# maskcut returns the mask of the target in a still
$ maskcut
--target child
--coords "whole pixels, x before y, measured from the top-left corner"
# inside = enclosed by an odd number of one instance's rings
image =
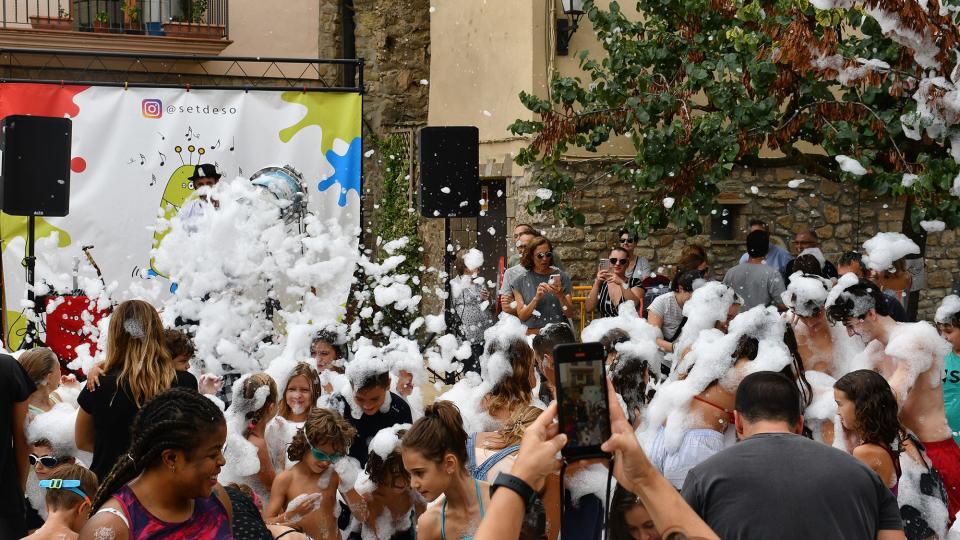
[[[193,540],[216,540],[233,538],[229,516],[230,500],[216,480],[224,464],[223,450],[227,435],[226,423],[222,411],[211,401],[194,390],[174,388],[160,393],[145,403],[133,420],[130,446],[111,469],[94,497],[91,517],[81,531],[80,538],[84,540],[99,540],[109,531],[109,538],[119,540],[142,538],[189,538]]]
[[[278,412],[266,426],[265,438],[273,470],[284,470],[293,464],[286,459],[287,447],[291,442],[297,430],[302,428],[309,413],[315,406],[321,392],[321,388],[318,374],[312,366],[305,362],[300,362],[293,369],[280,397]]]
[[[484,508],[489,506],[489,485],[471,477],[466,467],[468,461],[467,448],[467,435],[464,430],[462,418],[456,406],[447,401],[438,401],[425,408],[424,416],[417,421],[404,436],[402,442],[402,457],[405,468],[411,476],[411,486],[428,502],[433,502],[443,496],[442,504],[434,504],[418,518],[416,538],[430,540],[470,538],[476,530],[484,514]]]
[[[847,449],[855,457],[862,461],[879,475],[880,479],[897,495],[897,487],[901,473],[898,452],[893,449],[898,440],[901,427],[897,415],[897,404],[893,393],[883,376],[871,370],[857,370],[844,375],[834,385],[834,394],[843,431],[849,444]]]
[[[411,408],[399,395],[390,391],[391,381],[389,372],[376,373],[359,370],[359,374],[350,373],[352,365],[348,365],[347,374],[354,392],[353,399],[344,398],[342,402],[344,407],[343,415],[357,431],[357,440],[350,448],[349,455],[364,467],[369,454],[368,443],[381,429],[389,428],[399,424],[410,424],[412,420]]]
[[[366,466],[366,472],[369,479],[368,490],[362,489],[358,482],[357,491],[362,493],[364,505],[351,505],[358,508],[352,514],[361,524],[361,532],[351,534],[350,540],[374,537],[382,539],[401,540],[411,540],[416,537],[415,528],[417,517],[425,510],[425,506],[410,485],[410,476],[404,468],[400,448],[400,440],[406,432],[407,424],[381,430],[370,442],[371,451]]]
[[[40,487],[46,490],[45,499],[46,509],[48,516],[44,525],[26,539],[31,540],[57,540],[76,539],[80,530],[87,521],[91,502],[89,496],[97,491],[97,479],[93,473],[80,465],[72,464],[63,464],[49,471],[50,478],[40,481]]]
[[[336,515],[338,487],[342,492],[353,488],[353,482],[343,482],[334,470],[335,464],[345,456],[356,434],[356,430],[335,411],[327,409],[313,408],[303,427],[299,429],[287,451],[289,459],[298,463],[277,475],[273,483],[266,515],[268,523],[296,522],[306,534],[316,539],[340,539]],[[293,507],[303,506],[304,498],[318,498],[316,504],[299,518],[300,512],[294,512]]]
[[[243,379],[240,396],[234,398],[231,408],[236,407],[240,403],[249,403],[258,396],[258,389],[267,388],[265,399],[262,406],[255,410],[248,410],[244,414],[245,428],[243,434],[244,438],[256,447],[260,465],[258,474],[243,479],[245,483],[250,486],[257,497],[264,501],[268,499],[270,487],[275,479],[275,469],[272,464],[268,450],[265,435],[266,425],[277,415],[277,389],[276,384],[270,376],[264,373],[255,373]],[[251,404],[247,409],[253,409]]]
[[[960,298],[956,295],[948,295],[942,302],[936,313],[935,319],[939,333],[950,344],[951,349],[944,359],[943,393],[947,418],[954,440],[960,444]]]

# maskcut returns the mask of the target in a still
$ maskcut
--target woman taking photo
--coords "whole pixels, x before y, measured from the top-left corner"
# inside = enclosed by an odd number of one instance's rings
[[[565,322],[573,313],[571,280],[565,273],[553,265],[553,247],[549,240],[543,237],[537,237],[529,243],[520,263],[527,271],[515,279],[511,286],[516,305],[517,315],[527,326],[529,334],[535,334],[541,328],[551,323]]]
[[[125,453],[130,445],[130,432],[126,427],[131,425],[138,411],[154,396],[173,387],[197,388],[197,379],[188,372],[176,371],[165,345],[162,325],[159,315],[150,304],[141,300],[130,300],[120,304],[111,316],[107,338],[106,358],[97,389],[84,388],[78,398],[79,407],[75,427],[76,444],[79,449],[93,452],[92,470],[102,481],[121,455]]]
[[[629,277],[626,269],[629,262],[627,250],[622,248],[611,248],[608,260],[602,261],[594,282],[586,301],[586,311],[591,312],[596,310],[596,317],[613,317],[617,316],[620,304],[626,301],[632,301],[639,310],[645,293],[641,285],[642,278],[634,277]]]

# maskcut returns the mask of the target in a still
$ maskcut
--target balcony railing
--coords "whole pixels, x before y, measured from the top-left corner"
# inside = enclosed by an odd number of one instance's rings
[[[0,17],[0,28],[27,28],[104,33],[221,39],[228,37],[228,0],[1,0],[3,7]]]

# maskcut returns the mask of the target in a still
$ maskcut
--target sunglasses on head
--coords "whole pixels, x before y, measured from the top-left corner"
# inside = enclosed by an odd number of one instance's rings
[[[536,256],[541,259],[550,258],[553,256],[552,252],[548,251],[546,252],[537,253]]]
[[[615,265],[627,265],[629,261],[628,259],[611,257],[609,260],[610,264]]]
[[[88,505],[92,504],[89,498],[80,488],[80,480],[72,479],[49,479],[39,481],[39,487],[49,489],[63,489],[74,493],[82,497]]]
[[[57,457],[49,455],[39,456],[33,454],[29,454],[28,458],[30,466],[36,466],[38,462],[47,468],[52,468],[58,465],[62,458]]]

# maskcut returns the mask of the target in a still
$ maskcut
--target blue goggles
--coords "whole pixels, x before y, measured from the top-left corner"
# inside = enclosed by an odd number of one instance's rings
[[[327,454],[321,450],[316,448],[312,445],[306,432],[306,428],[304,428],[304,437],[314,458],[318,461],[335,463],[344,457],[344,454],[335,453],[332,456]]]
[[[39,487],[49,489],[60,489],[72,492],[82,497],[88,505],[92,505],[92,504],[89,498],[80,488],[81,482],[75,479],[49,479],[39,481]]]

